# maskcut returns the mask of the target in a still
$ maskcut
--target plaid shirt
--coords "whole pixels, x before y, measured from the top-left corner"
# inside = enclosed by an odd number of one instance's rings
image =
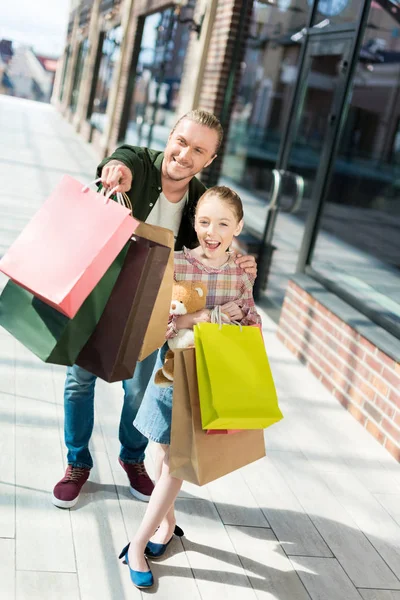
[[[229,257],[228,261],[222,266],[218,268],[208,267],[191,255],[189,250],[184,246],[183,250],[174,253],[174,277],[176,281],[188,280],[193,281],[201,281],[207,285],[206,307],[210,309],[228,302],[233,301],[240,307],[244,314],[244,318],[240,321],[240,325],[261,325],[261,319],[256,310],[252,292],[255,279],[235,264],[233,257]],[[167,330],[167,339],[174,336],[172,323]]]

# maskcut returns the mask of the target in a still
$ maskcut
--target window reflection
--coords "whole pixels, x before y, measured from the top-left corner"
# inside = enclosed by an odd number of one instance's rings
[[[168,138],[169,133],[176,120],[176,111],[178,106],[180,86],[190,33],[188,27],[179,23],[173,7],[145,17],[141,44],[135,76],[134,89],[130,107],[129,119],[125,136],[125,141],[131,144],[163,149]]]
[[[84,65],[88,51],[89,44],[87,38],[80,43],[78,53],[75,70],[70,105],[72,112],[75,112],[76,110],[80,87]]]
[[[101,51],[101,58],[97,75],[95,82],[95,89],[92,107],[92,111],[90,120],[93,126],[102,132],[105,130],[106,122],[106,113],[109,95],[111,87],[115,66],[119,57],[121,40],[122,40],[122,27],[118,26],[105,33],[104,36]]]
[[[400,83],[400,27],[396,12],[384,10],[378,3],[373,2],[357,68],[350,105],[327,201],[322,218],[322,227],[318,237],[312,265],[319,273],[364,302],[372,317],[387,325],[400,336]]]
[[[317,11],[314,20],[314,24],[320,24],[328,20],[328,25],[338,25],[346,23],[355,23],[358,18],[361,9],[363,5],[363,0],[319,0],[317,7]]]
[[[62,72],[60,89],[60,93],[59,97],[61,102],[63,100],[64,92],[65,88],[66,76],[68,69],[69,62],[71,53],[71,48],[72,47],[68,46],[65,51],[65,54],[63,68]]]
[[[274,167],[278,153],[293,86],[297,76],[297,66],[300,49],[298,33],[306,25],[309,11],[307,0],[282,0],[275,5],[255,0],[246,51],[243,63],[239,90],[233,110],[223,165],[223,175],[253,191],[260,197],[267,198],[271,183],[271,171]]]

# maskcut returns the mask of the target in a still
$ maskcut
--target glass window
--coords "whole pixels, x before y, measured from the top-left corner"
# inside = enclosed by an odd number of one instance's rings
[[[68,68],[71,51],[71,49],[69,45],[66,49],[65,54],[63,68],[61,79],[60,92],[60,101],[64,100],[63,99],[64,92],[66,79],[66,76]]]
[[[87,38],[80,43],[75,69],[70,105],[72,112],[75,113],[77,105],[79,94],[80,87],[84,65],[87,56],[89,44]]]
[[[105,33],[101,51],[101,58],[97,76],[90,121],[94,127],[102,132],[106,129],[106,115],[108,100],[112,82],[115,66],[119,57],[120,51],[120,46],[122,38],[122,27],[118,26]]]
[[[272,173],[277,157],[291,99],[292,90],[298,74],[297,66],[300,49],[300,39],[299,32],[306,26],[309,15],[309,6],[306,0],[280,0],[275,4],[269,4],[256,0],[254,3],[246,52],[241,66],[242,70],[238,92],[232,113],[222,169],[223,176],[244,187],[263,199],[268,199],[271,187]]]
[[[180,24],[173,7],[145,17],[141,45],[136,69],[133,96],[131,100],[128,124],[125,136],[125,142],[130,144],[141,145],[158,149],[163,149],[167,141],[170,131],[176,120],[176,112],[179,102],[180,86],[190,33],[187,24]]]
[[[364,3],[363,0],[318,0],[317,11],[314,20],[314,24],[339,25],[346,23],[355,23],[357,20],[362,7]],[[313,0],[309,0],[311,5]]]
[[[400,337],[400,50],[399,21],[388,6],[387,11],[374,1],[371,8],[367,27],[359,57],[350,103],[319,232],[312,262],[313,269],[357,301],[362,303],[368,315]]]

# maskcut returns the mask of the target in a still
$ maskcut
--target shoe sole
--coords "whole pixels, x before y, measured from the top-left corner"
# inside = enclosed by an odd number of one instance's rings
[[[132,582],[134,586],[138,589],[149,589],[153,587],[154,585],[154,583],[150,584],[152,585],[146,586],[140,586],[136,584],[133,582]]]
[[[147,496],[137,491],[137,490],[130,486],[129,489],[131,494],[137,499],[143,502],[147,502],[148,503],[150,499],[150,496]]]
[[[78,503],[79,496],[73,500],[67,501],[61,500],[56,497],[55,496],[53,492],[52,497],[52,502],[56,507],[64,509],[71,508],[76,505],[77,501]]]
[[[145,557],[150,560],[154,561],[154,560],[156,561],[166,557],[166,551],[165,551],[160,555],[156,556],[152,556],[150,555],[145,552]]]

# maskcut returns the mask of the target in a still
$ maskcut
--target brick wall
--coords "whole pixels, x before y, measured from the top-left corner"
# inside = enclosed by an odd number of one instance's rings
[[[295,283],[290,281],[285,297],[278,328],[278,337],[313,373],[334,396],[396,459],[400,461],[400,365],[372,344],[355,330],[345,323]]]
[[[203,80],[199,101],[199,107],[213,113],[220,118],[223,126],[226,140],[229,126],[231,112],[235,98],[240,75],[240,64],[243,56],[252,9],[253,2],[249,1],[246,5],[244,28],[240,40],[239,34],[243,12],[242,0],[220,0],[217,6],[214,23],[209,45],[206,65],[204,69]],[[202,180],[206,186],[214,185],[218,180],[222,162],[223,152],[222,146],[218,157],[202,175]],[[234,78],[232,94],[225,116],[222,113],[229,81],[232,74]],[[238,52],[236,72],[232,73],[232,64],[235,52]]]

